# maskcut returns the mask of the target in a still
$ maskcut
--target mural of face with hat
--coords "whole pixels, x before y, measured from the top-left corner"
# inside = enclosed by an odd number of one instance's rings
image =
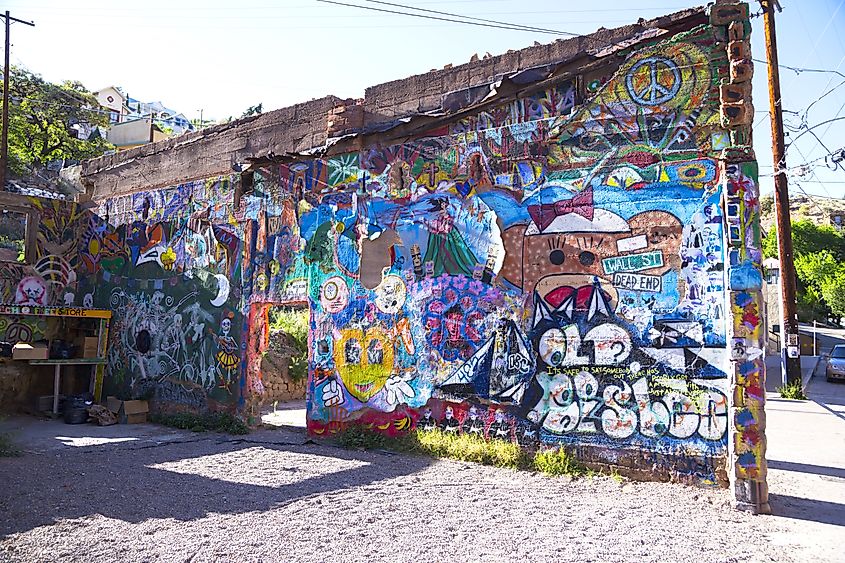
[[[555,309],[575,293],[575,307],[586,308],[596,279],[615,305],[617,299],[617,287],[630,289],[631,280],[653,280],[638,282],[659,284],[659,276],[680,266],[679,250],[682,231],[681,221],[666,211],[645,211],[626,219],[612,211],[594,207],[592,187],[589,187],[567,199],[527,206],[531,221],[528,225],[513,225],[502,234],[506,255],[501,274],[506,280],[529,294],[535,291]]]

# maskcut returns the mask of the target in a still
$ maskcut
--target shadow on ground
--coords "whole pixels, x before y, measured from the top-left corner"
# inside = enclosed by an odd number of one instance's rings
[[[769,499],[772,510],[772,515],[779,517],[798,519],[836,525],[845,527],[845,505],[838,503],[770,493]]]
[[[781,461],[769,459],[767,463],[769,469],[773,469],[796,472],[803,473],[808,473],[833,477],[845,480],[845,468],[831,467],[785,461]]]
[[[310,443],[304,433],[266,431],[238,439],[220,435],[202,435],[179,442],[134,446],[115,444],[69,448],[0,459],[0,534],[6,535],[52,524],[57,520],[99,515],[135,523],[152,518],[170,518],[186,521],[202,518],[211,512],[229,514],[268,510],[315,495],[322,495],[420,471],[433,462],[430,458],[350,451],[319,443]]]

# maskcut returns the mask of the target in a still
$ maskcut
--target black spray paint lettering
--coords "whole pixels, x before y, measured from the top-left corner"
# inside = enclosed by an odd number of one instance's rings
[[[640,274],[626,273],[619,272],[614,274],[612,284],[616,288],[638,291],[653,292],[658,293],[662,291],[662,280],[660,276],[644,275]]]

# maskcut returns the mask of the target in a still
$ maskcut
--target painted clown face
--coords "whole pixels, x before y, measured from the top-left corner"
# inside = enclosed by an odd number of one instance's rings
[[[20,304],[43,305],[47,305],[47,288],[45,282],[40,278],[33,276],[27,276],[22,279],[18,285],[16,292],[16,303]]]
[[[389,338],[382,330],[370,328],[365,332],[361,329],[348,329],[342,331],[342,336],[335,347],[333,355],[336,369],[345,387],[350,394],[364,404],[382,390],[393,369],[393,347]]]
[[[345,280],[339,276],[334,276],[327,279],[323,284],[320,291],[320,302],[324,310],[329,313],[337,313],[343,310],[347,305],[349,301],[349,289]]]

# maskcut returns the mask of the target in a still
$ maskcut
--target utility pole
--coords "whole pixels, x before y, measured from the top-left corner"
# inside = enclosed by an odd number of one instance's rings
[[[786,173],[784,131],[782,116],[782,101],[780,89],[774,7],[781,11],[778,0],[759,0],[763,10],[768,69],[770,112],[772,135],[772,149],[775,173],[774,177],[776,221],[780,268],[781,324],[781,365],[784,384],[801,381],[800,351],[796,305],[796,277],[791,230],[788,184]]]
[[[2,133],[0,141],[0,191],[5,191],[8,165],[8,143],[9,109],[10,57],[10,25],[12,21],[22,23],[34,27],[34,22],[29,22],[11,17],[8,9],[4,14],[5,22],[5,48],[4,69],[3,90],[2,113]]]

